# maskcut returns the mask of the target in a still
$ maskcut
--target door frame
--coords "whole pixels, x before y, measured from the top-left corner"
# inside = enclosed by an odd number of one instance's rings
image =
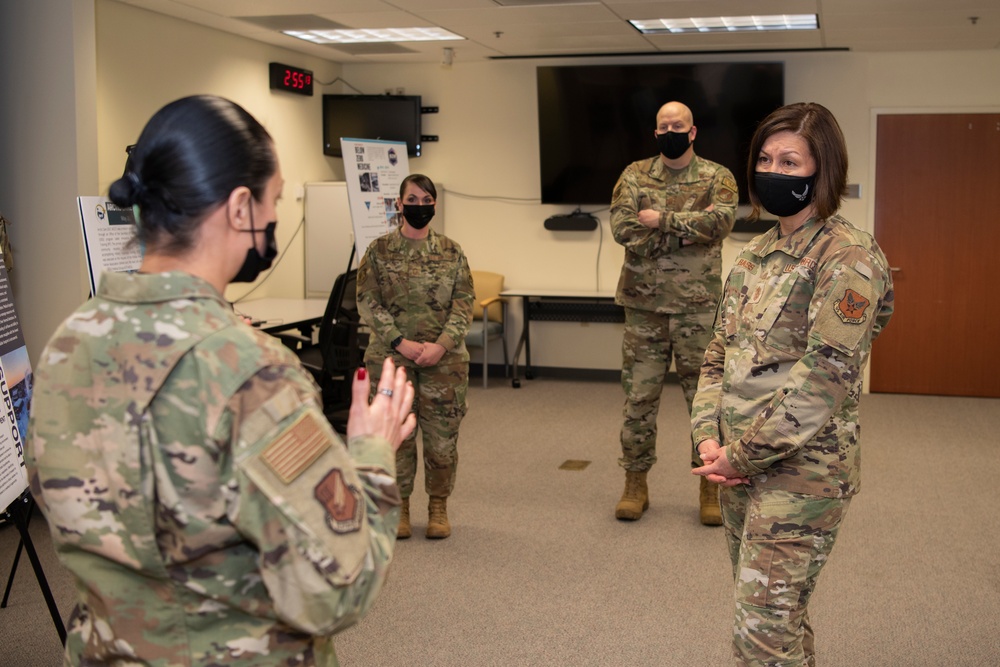
[[[1000,113],[1000,105],[988,105],[984,106],[938,106],[870,107],[870,120],[867,188],[870,195],[866,203],[866,216],[869,224],[867,230],[875,239],[875,209],[877,193],[876,175],[877,171],[878,120],[880,115],[939,115],[962,114],[995,114]],[[870,357],[864,369],[863,386],[863,393],[870,393],[870,382],[871,362]],[[892,260],[888,258],[891,264]]]

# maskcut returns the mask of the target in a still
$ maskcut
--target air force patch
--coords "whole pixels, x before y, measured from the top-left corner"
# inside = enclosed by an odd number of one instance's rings
[[[360,530],[363,506],[361,494],[357,488],[346,482],[340,469],[333,469],[317,484],[314,490],[314,496],[325,509],[327,526],[334,532],[340,534],[354,532]]]
[[[858,324],[865,322],[867,318],[866,310],[870,304],[870,300],[865,298],[861,294],[849,288],[845,290],[843,298],[835,304],[837,316],[845,323]]]

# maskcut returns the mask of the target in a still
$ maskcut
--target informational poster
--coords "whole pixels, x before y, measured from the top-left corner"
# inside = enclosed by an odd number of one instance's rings
[[[91,196],[77,197],[92,294],[96,294],[97,283],[103,271],[122,272],[136,271],[142,262],[142,250],[138,242],[134,240],[136,235],[136,224],[132,209],[119,207],[105,197]]]
[[[372,241],[391,230],[396,211],[396,203],[401,183],[409,173],[406,142],[341,138],[346,182],[355,237],[355,244],[358,262]]]
[[[24,435],[27,431],[28,413],[32,390],[32,374],[23,335],[16,312],[5,266],[0,260],[0,399],[0,491],[0,512],[4,511],[27,489],[28,483],[24,457]]]

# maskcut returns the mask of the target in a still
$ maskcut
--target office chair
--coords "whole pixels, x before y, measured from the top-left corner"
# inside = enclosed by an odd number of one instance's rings
[[[367,336],[361,332],[360,318],[356,301],[356,286],[357,270],[337,276],[320,325],[316,344],[301,344],[301,338],[291,334],[278,334],[287,344],[299,342],[295,350],[302,364],[312,375],[321,389],[324,414],[339,433],[346,433],[346,422],[351,402],[353,373],[363,362],[363,352],[367,345]]]
[[[509,365],[506,334],[506,300],[499,295],[503,291],[504,275],[496,273],[472,270],[476,301],[473,312],[473,321],[465,340],[467,347],[481,347],[483,351],[482,371],[484,388],[488,387],[488,344],[490,340],[501,339],[503,347],[505,377],[509,377]]]

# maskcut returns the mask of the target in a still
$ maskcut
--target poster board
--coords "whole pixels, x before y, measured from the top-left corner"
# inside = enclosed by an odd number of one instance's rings
[[[7,509],[28,487],[28,480],[24,457],[24,435],[27,431],[28,413],[32,390],[32,373],[22,332],[13,301],[13,296],[5,266],[0,260],[0,400],[0,475],[0,512]]]
[[[139,244],[133,241],[136,234],[136,222],[131,208],[118,207],[106,197],[94,196],[82,196],[77,199],[80,219],[82,227],[85,251],[92,295],[96,293],[97,283],[103,271],[124,272],[138,270],[142,260],[142,250]]]
[[[395,208],[401,183],[409,173],[406,142],[341,138],[341,145],[344,157],[344,170],[358,262],[372,241],[393,229],[392,222],[396,213]]]

